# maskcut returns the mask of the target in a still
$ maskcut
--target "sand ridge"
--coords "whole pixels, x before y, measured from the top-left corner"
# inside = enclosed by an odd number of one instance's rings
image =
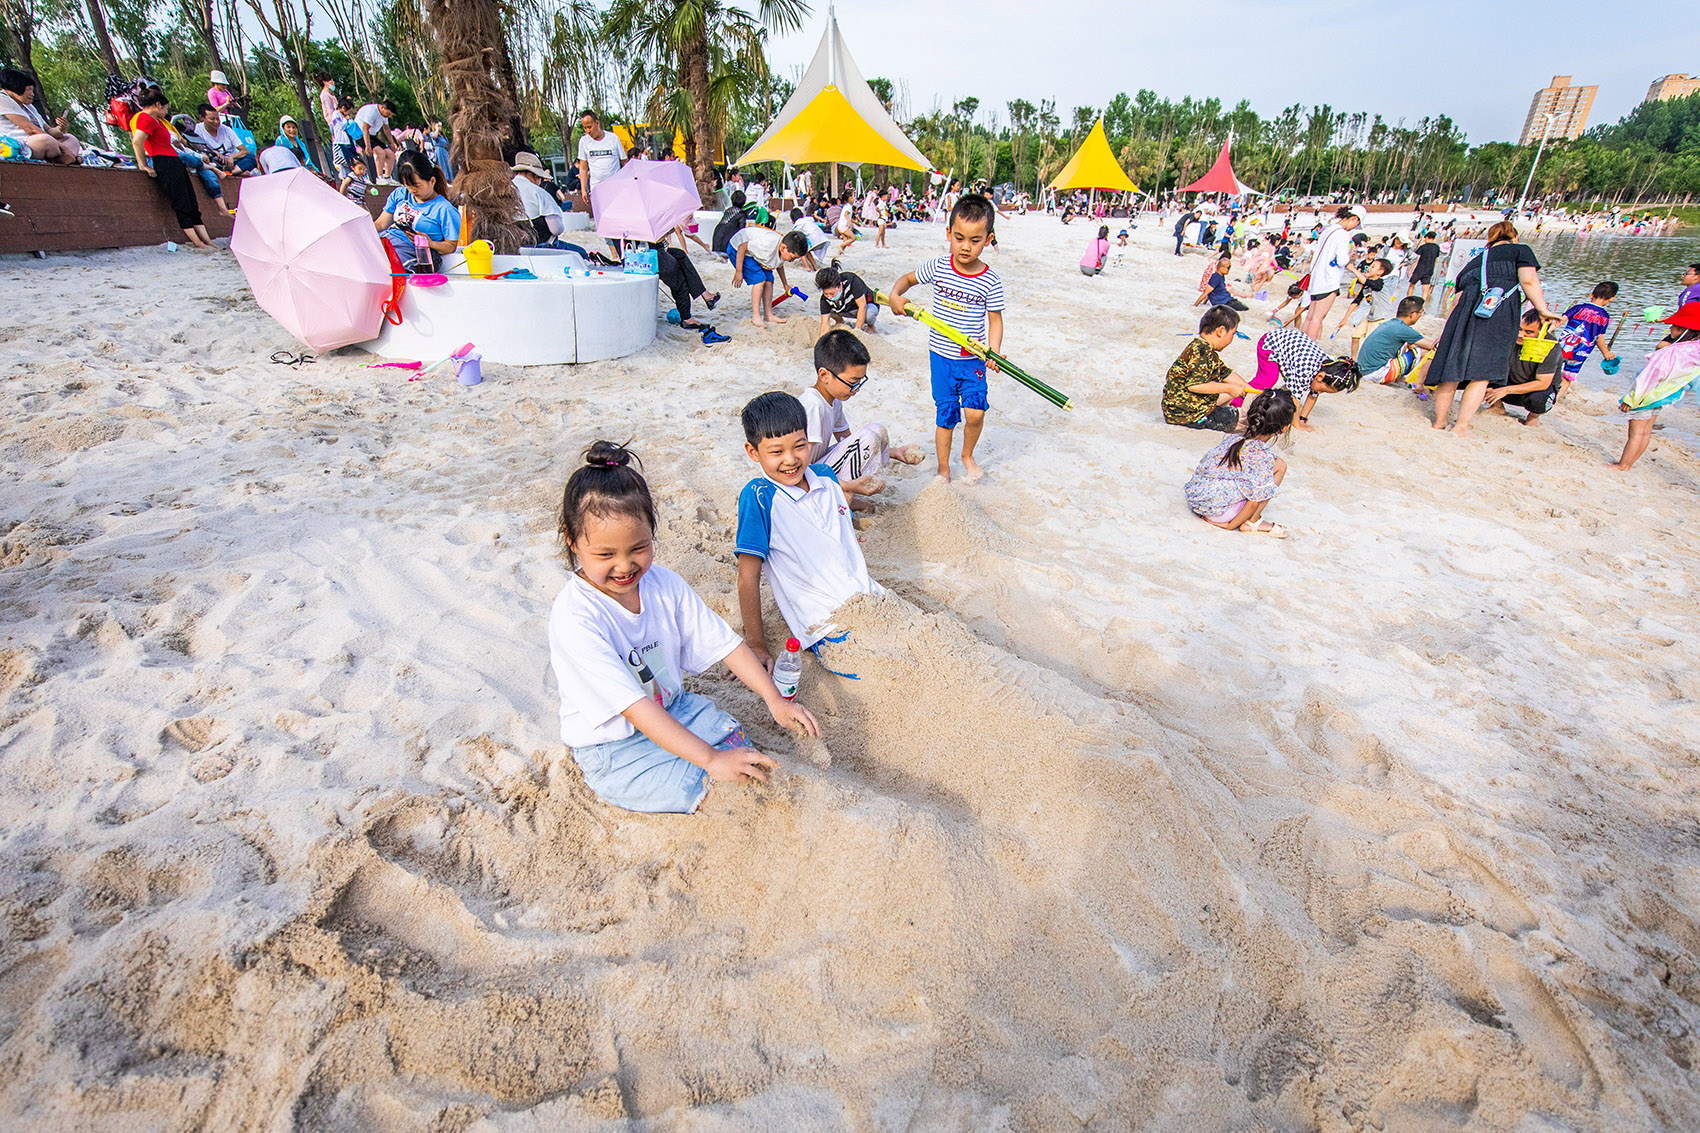
[[[246,299],[234,264],[148,250],[0,264],[25,313],[0,364],[16,410],[0,428],[1,765],[0,1112],[30,1127],[444,1129],[1684,1128],[1695,1123],[1694,719],[1685,688],[1696,642],[1691,456],[1660,441],[1628,487],[1598,469],[1621,437],[1604,394],[1587,390],[1538,431],[1485,418],[1469,440],[1428,434],[1415,399],[1378,388],[1324,401],[1272,514],[1295,529],[1287,544],[1214,532],[1185,512],[1179,486],[1212,439],[1159,423],[1160,375],[1186,340],[1199,260],[1169,256],[1155,224],[1098,280],[1073,268],[1087,228],[1035,217],[1001,222],[1010,355],[1081,406],[1065,416],[1007,382],[994,385],[983,484],[968,489],[902,470],[864,539],[871,569],[893,594],[852,604],[829,660],[855,682],[806,669],[804,695],[828,729],[819,745],[784,736],[724,672],[695,679],[786,764],[770,788],[716,793],[695,819],[629,815],[596,803],[558,743],[542,623],[562,576],[550,513],[580,447],[596,436],[634,440],[658,496],[661,558],[731,617],[736,490],[749,475],[735,413],[753,393],[806,381],[813,319],[757,333],[742,292],[728,288],[721,347],[664,328],[655,349],[614,363],[540,371],[490,367],[485,387],[406,381],[344,352],[292,371],[264,360],[295,345]],[[928,445],[925,334],[890,321],[852,415]],[[934,233],[904,225],[887,251],[853,247],[846,263],[880,287],[938,249]],[[84,307],[81,297],[116,277],[123,301]]]

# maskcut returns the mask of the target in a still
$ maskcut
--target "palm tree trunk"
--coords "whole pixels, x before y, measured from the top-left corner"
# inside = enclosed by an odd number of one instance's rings
[[[120,75],[119,65],[108,28],[104,11],[99,0],[87,0],[88,14],[100,57],[108,75]]]
[[[695,39],[686,46],[684,53],[685,84],[691,98],[692,155],[691,162],[701,199],[706,203],[713,199],[714,189],[713,155],[709,100],[708,48],[706,42]]]
[[[462,210],[469,210],[471,238],[489,240],[500,254],[512,254],[530,238],[530,229],[514,223],[520,204],[508,164],[502,160],[502,140],[508,132],[512,106],[495,77],[501,36],[499,7],[495,0],[427,0],[427,17],[441,51],[450,99],[454,155],[461,172],[456,182]]]

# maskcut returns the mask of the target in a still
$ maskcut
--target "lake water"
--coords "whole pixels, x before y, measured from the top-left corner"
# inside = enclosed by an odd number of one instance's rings
[[[1597,350],[1584,369],[1579,381],[1585,389],[1616,392],[1627,387],[1668,327],[1651,327],[1641,318],[1645,308],[1657,305],[1674,312],[1684,268],[1700,261],[1700,235],[1623,236],[1588,233],[1547,234],[1530,241],[1542,265],[1540,273],[1549,308],[1561,313],[1572,304],[1586,300],[1596,282],[1614,280],[1620,287],[1618,298],[1609,305],[1616,319],[1626,319],[1613,349],[1624,358],[1619,374],[1609,377],[1601,372]],[[1691,394],[1659,417],[1658,432],[1700,451],[1700,400]]]

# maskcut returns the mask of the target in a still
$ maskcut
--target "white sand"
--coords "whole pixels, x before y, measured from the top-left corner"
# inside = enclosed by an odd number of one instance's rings
[[[1628,478],[1601,469],[1622,440],[1603,393],[1568,400],[1539,430],[1487,417],[1468,440],[1431,433],[1411,397],[1378,388],[1324,400],[1271,515],[1294,529],[1288,542],[1215,532],[1185,511],[1179,488],[1213,437],[1160,424],[1160,379],[1191,325],[1200,258],[1174,259],[1149,218],[1125,264],[1089,281],[1074,266],[1092,229],[1032,216],[1001,222],[1010,354],[1076,398],[1069,415],[1000,380],[974,489],[903,470],[865,540],[870,566],[894,594],[847,610],[853,640],[834,655],[855,683],[806,669],[803,697],[824,719],[826,743],[797,745],[723,672],[701,680],[787,768],[769,789],[718,791],[695,818],[633,816],[595,802],[557,740],[544,617],[563,576],[550,513],[584,443],[635,437],[663,510],[660,557],[731,616],[736,493],[749,474],[735,414],[752,394],[807,379],[812,319],[764,333],[722,317],[734,341],[708,349],[677,330],[640,356],[574,370],[488,369],[480,389],[362,369],[354,352],[291,371],[265,359],[296,344],[253,306],[232,260],[152,250],[0,263],[6,302],[0,515],[0,1113],[9,1128],[461,1130],[652,1129],[1685,1129],[1699,1124],[1695,656],[1700,637],[1698,464],[1662,442]],[[931,447],[924,334],[888,325],[852,415]],[[886,252],[858,244],[847,262],[881,287],[939,247],[935,230],[905,225]]]

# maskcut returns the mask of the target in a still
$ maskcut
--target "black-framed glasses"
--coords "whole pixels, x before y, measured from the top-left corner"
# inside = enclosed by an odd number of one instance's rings
[[[835,379],[846,386],[851,393],[858,391],[868,380],[867,375],[853,383],[840,375],[834,375]]]

